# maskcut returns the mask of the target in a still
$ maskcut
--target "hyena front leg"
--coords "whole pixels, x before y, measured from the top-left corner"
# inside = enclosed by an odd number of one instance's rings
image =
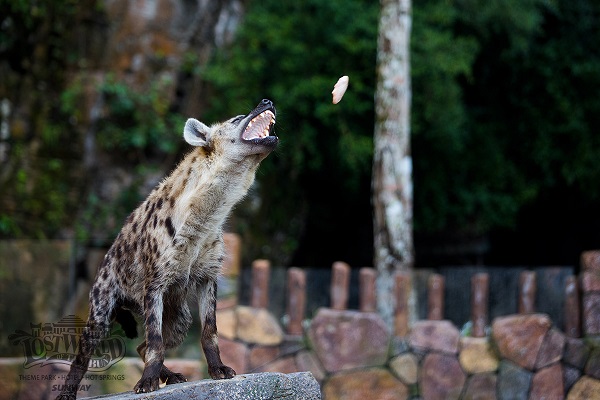
[[[160,373],[160,380],[168,385],[173,384],[185,382],[187,381],[187,378],[182,374],[174,372],[169,369],[163,364]],[[145,363],[147,345],[145,340],[137,347],[137,352]]]
[[[144,298],[144,309],[146,333],[145,344],[142,357],[145,364],[141,379],[137,383],[134,388],[135,393],[145,393],[154,391],[159,388],[160,378],[160,374],[163,367],[165,349],[163,344],[162,331],[163,307],[163,292],[159,285],[153,285],[151,284],[146,286]]]
[[[187,290],[176,290],[170,289],[163,296],[162,338],[165,350],[176,347],[183,341],[192,322],[192,318],[187,301]],[[170,370],[163,364],[160,373],[160,380],[168,385],[187,381],[184,375]],[[137,347],[137,352],[145,363],[146,360],[147,343],[145,341]]]
[[[218,346],[218,340],[216,322],[216,303],[217,281],[214,279],[203,283],[200,288],[199,300],[201,328],[201,342],[208,366],[209,375],[214,379],[229,379],[236,375],[235,371],[222,363]]]

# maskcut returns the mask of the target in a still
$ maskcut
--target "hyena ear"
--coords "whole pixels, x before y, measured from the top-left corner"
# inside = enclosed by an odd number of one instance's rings
[[[211,132],[211,128],[210,128],[201,122],[195,119],[191,118],[186,121],[184,132],[184,138],[186,142],[193,146],[197,146],[203,147],[208,145],[208,137]]]

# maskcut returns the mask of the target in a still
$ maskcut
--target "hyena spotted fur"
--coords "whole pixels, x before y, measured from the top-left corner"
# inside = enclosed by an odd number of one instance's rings
[[[263,99],[250,114],[238,116],[209,127],[194,119],[188,119],[184,129],[184,140],[196,148],[182,160],[176,169],[153,190],[145,201],[129,216],[98,270],[89,298],[89,318],[81,337],[78,354],[72,364],[63,391],[57,399],[75,399],[76,389],[87,369],[91,354],[102,339],[109,332],[111,322],[115,320],[120,323],[128,337],[137,337],[136,323],[131,312],[143,316],[145,323],[145,340],[136,348],[144,363],[142,376],[133,390],[138,393],[156,391],[161,381],[170,384],[187,381],[183,375],[171,371],[163,365],[165,350],[179,345],[183,340],[192,321],[192,317],[187,302],[188,293],[197,294],[200,312],[201,330],[201,343],[206,359],[210,376],[214,379],[232,378],[236,371],[222,363],[218,347],[215,315],[217,282],[224,254],[222,231],[223,224],[233,206],[242,199],[253,182],[259,163],[277,146],[278,138],[271,133],[275,122],[275,109],[271,101]]]

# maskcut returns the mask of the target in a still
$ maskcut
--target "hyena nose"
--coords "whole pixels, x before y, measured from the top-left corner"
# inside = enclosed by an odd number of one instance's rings
[[[267,99],[262,99],[261,103],[259,104],[267,106],[271,106],[273,105],[272,101],[271,101]]]

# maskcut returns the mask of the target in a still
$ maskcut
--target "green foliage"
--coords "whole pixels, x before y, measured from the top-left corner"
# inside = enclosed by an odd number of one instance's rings
[[[415,227],[417,232],[428,233],[452,232],[469,236],[485,234],[498,227],[513,227],[523,206],[536,202],[543,191],[553,188],[575,188],[588,199],[597,198],[599,191],[591,180],[600,178],[600,167],[592,161],[599,158],[598,117],[599,103],[591,87],[600,88],[600,64],[596,47],[600,38],[591,21],[597,21],[598,12],[588,2],[500,1],[461,0],[456,2],[436,1],[421,2],[414,9],[412,46],[413,76],[413,150],[415,166]]]
[[[477,237],[502,227],[514,227],[522,208],[537,201],[545,190],[562,187],[578,188],[588,199],[599,195],[600,190],[592,182],[600,177],[598,158],[598,102],[596,92],[585,87],[598,87],[600,66],[595,48],[600,39],[596,30],[598,11],[588,1],[498,0],[431,0],[413,3],[413,26],[411,42],[412,93],[412,151],[414,166],[415,232],[425,234]],[[378,7],[358,1],[307,2],[288,4],[266,1],[250,3],[248,15],[233,47],[219,54],[205,75],[215,87],[208,119],[247,110],[262,97],[272,98],[280,110],[276,130],[283,142],[277,156],[267,159],[260,178],[260,204],[253,212],[249,229],[263,228],[267,237],[259,237],[257,243],[276,236],[278,225],[290,236],[301,240],[288,242],[287,252],[304,243],[304,254],[347,227],[353,231],[369,229],[371,225],[356,221],[352,228],[334,217],[337,213],[355,216],[367,211],[372,148],[374,76]],[[332,84],[342,74],[350,75],[350,87],[339,106],[331,106],[329,95]],[[340,207],[341,192],[348,208]],[[321,238],[310,242],[312,231]]]
[[[149,89],[143,92],[137,92],[133,90],[126,84],[109,77],[99,88],[104,100],[105,105],[104,115],[99,122],[98,131],[98,142],[102,149],[111,152],[115,151],[127,156],[132,152],[136,154],[141,151],[159,151],[165,153],[173,153],[177,150],[180,140],[180,133],[171,128],[177,126],[183,127],[185,120],[181,115],[169,111],[170,99],[164,96],[165,88],[172,83],[165,79],[153,82]]]
[[[485,97],[492,91],[495,99],[507,88],[498,81],[482,81],[481,70],[508,68],[506,63],[512,57],[523,54],[531,45],[530,40],[540,29],[541,16],[537,1],[521,2],[485,2],[464,0],[453,3],[442,1],[428,1],[414,9],[412,46],[413,64],[413,151],[415,167],[415,231],[423,233],[453,232],[457,235],[470,236],[483,234],[495,227],[512,226],[519,209],[536,195],[535,187],[523,172],[527,166],[516,163],[511,152],[513,144],[507,134],[508,129],[500,129],[491,122],[483,120],[476,121],[482,111],[482,99],[469,99],[469,88],[478,88]],[[499,106],[497,112],[505,107]]]
[[[118,198],[108,200],[100,196],[96,190],[91,190],[79,210],[79,217],[75,225],[76,237],[78,241],[99,246],[105,245],[118,233],[125,218],[147,194],[146,179],[150,176],[163,173],[160,166],[163,159],[171,160],[179,148],[181,141],[181,130],[185,122],[184,117],[170,109],[170,99],[164,95],[171,82],[165,79],[153,81],[147,90],[135,90],[123,82],[110,76],[95,89],[102,100],[102,114],[97,123],[96,140],[100,151],[113,159],[115,164],[128,169],[132,182],[121,189]],[[63,106],[72,115],[77,115],[77,107],[71,108],[80,94],[77,85],[63,93]],[[98,236],[99,231],[105,234]]]
[[[589,0],[426,0],[414,3],[411,45],[412,90],[412,153],[414,165],[415,232],[436,235],[483,236],[501,227],[514,227],[525,207],[533,207],[561,192],[578,204],[592,204],[600,199],[600,100],[599,5]],[[210,108],[202,118],[206,123],[249,111],[261,98],[272,98],[278,110],[276,132],[282,141],[277,152],[266,159],[259,172],[257,185],[233,220],[253,257],[265,256],[277,263],[305,263],[371,248],[370,180],[373,145],[375,70],[379,3],[360,0],[281,2],[273,0],[253,1],[247,3],[247,13],[233,46],[219,51],[206,69],[193,50],[184,54],[180,73],[210,81]],[[175,155],[184,119],[170,108],[173,100],[163,95],[173,83],[160,79],[146,89],[134,90],[113,76],[96,87],[84,78],[66,83],[66,71],[87,65],[76,38],[82,15],[91,20],[100,3],[93,0],[0,1],[0,99],[9,99],[12,109],[8,161],[3,161],[0,186],[0,237],[51,237],[74,226],[75,215],[82,215],[75,229],[83,241],[100,225],[116,226],[140,199],[148,169]],[[100,117],[92,126],[100,150],[118,164],[132,170],[134,184],[113,203],[107,204],[96,193],[83,191],[82,152],[85,121],[90,118],[82,104],[100,99]],[[350,76],[350,87],[339,105],[331,105],[331,89],[341,74]],[[291,260],[291,254],[301,254],[306,258]]]
[[[378,4],[366,1],[352,0],[285,2],[264,0],[251,2],[243,24],[232,47],[219,53],[204,75],[214,86],[211,108],[205,117],[208,121],[217,120],[223,116],[248,112],[262,97],[273,100],[278,110],[276,132],[282,141],[277,153],[264,161],[259,174],[261,205],[250,218],[252,229],[262,228],[261,237],[252,232],[258,246],[282,231],[289,237],[283,243],[273,243],[272,252],[285,248],[284,254],[262,253],[279,261],[292,254],[304,227],[325,214],[335,224],[341,217],[330,207],[343,192],[344,201],[359,207],[354,196],[368,195],[372,150],[373,110]],[[350,76],[350,87],[339,105],[331,104],[331,89],[341,75]]]
[[[26,143],[14,142],[11,149],[11,156],[18,160],[27,160],[27,162],[16,166],[14,172],[3,184],[5,191],[1,200],[4,205],[0,213],[0,237],[29,237],[44,238],[53,237],[70,225],[70,218],[75,208],[77,191],[73,185],[78,179],[76,165],[78,161],[72,141],[71,132],[58,122],[48,121],[36,141],[37,145],[32,150]]]
[[[597,133],[600,129],[600,101],[596,93],[600,88],[600,55],[597,50],[600,34],[596,28],[600,13],[600,5],[580,1],[575,3],[561,2],[558,9],[546,9],[543,35],[534,38],[530,56],[514,60],[524,65],[512,78],[511,93],[504,98],[511,110],[519,111],[520,123],[513,128],[517,136],[523,139],[521,157],[531,157],[531,168],[540,188],[563,187],[567,189],[586,193],[586,198],[600,199],[600,189],[596,183],[600,175],[600,166],[596,161],[600,156],[600,137]]]
[[[0,49],[0,53],[13,70],[18,72],[33,71],[37,74],[51,78],[54,72],[60,73],[64,63],[64,58],[70,51],[66,41],[73,26],[77,11],[77,0],[0,0]],[[43,57],[46,63],[38,66],[37,61]],[[40,46],[43,41],[44,45]]]
[[[141,165],[133,169],[131,174],[134,178],[133,182],[120,192],[119,196],[110,202],[103,199],[94,191],[90,191],[87,195],[79,209],[79,213],[78,218],[74,226],[75,230],[75,238],[80,243],[85,243],[92,246],[106,246],[119,232],[125,219],[139,204],[147,194],[142,192],[143,186],[143,180],[150,172],[157,172],[153,170],[150,171],[147,166]]]
[[[63,87],[70,60],[77,51],[77,46],[70,46],[79,13],[94,0],[79,2],[70,0],[30,1],[0,0],[0,77],[0,98],[12,113],[9,120],[2,121],[5,127],[10,127],[10,135],[3,144],[7,152],[1,168],[3,172],[0,176],[0,237],[55,237],[62,231],[69,229],[77,196],[77,184],[81,177],[78,167],[80,138],[61,110],[59,94]]]
[[[445,228],[450,224],[464,223],[466,213],[473,213],[474,204],[466,204],[459,197],[458,191],[467,189],[461,196],[465,197],[471,194],[464,185],[467,178],[464,164],[457,162],[469,152],[469,137],[466,111],[463,100],[461,81],[471,79],[471,69],[479,44],[470,37],[457,37],[453,31],[458,12],[448,2],[430,1],[422,4],[413,10],[413,27],[411,43],[413,98],[412,113],[412,146],[414,169],[415,193],[415,229],[419,231],[438,231]]]
[[[97,127],[96,136],[100,149],[122,166],[143,164],[140,168],[132,167],[134,182],[114,203],[101,199],[92,191],[85,196],[85,171],[81,167],[82,160],[83,134],[78,123],[84,119],[82,103],[86,101],[84,75],[63,90],[56,103],[44,114],[39,115],[39,130],[33,132],[34,145],[28,140],[14,140],[11,144],[10,157],[14,171],[3,184],[2,208],[0,212],[0,236],[5,237],[54,237],[62,231],[75,230],[77,238],[84,242],[93,239],[100,245],[108,238],[90,238],[90,232],[97,232],[102,226],[115,228],[143,197],[140,191],[142,180],[155,161],[169,155],[174,155],[178,148],[180,133],[173,131],[172,126],[183,126],[183,117],[168,110],[168,100],[161,96],[161,89],[168,83],[159,81],[146,92],[138,93],[112,78],[96,89],[104,99],[104,116]]]
[[[499,53],[512,55],[528,51],[531,45],[531,36],[540,32],[543,17],[539,10],[542,5],[550,5],[550,1],[538,0],[456,0],[454,4],[457,11],[456,18],[465,25],[461,26],[480,39],[480,43],[492,41],[502,41],[502,47],[497,47],[493,49]]]

